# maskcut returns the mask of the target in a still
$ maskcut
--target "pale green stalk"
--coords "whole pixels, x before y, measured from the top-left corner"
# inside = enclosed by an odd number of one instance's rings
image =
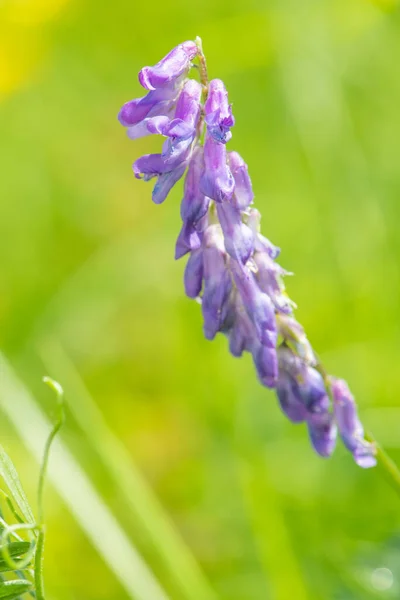
[[[36,546],[34,566],[35,588],[37,600],[45,600],[44,590],[43,567],[43,560],[45,536],[44,514],[43,501],[44,487],[48,465],[52,443],[60,430],[65,420],[64,404],[63,399],[63,389],[57,382],[45,376],[43,380],[56,394],[59,407],[59,415],[46,441],[39,475],[38,494],[38,532]]]

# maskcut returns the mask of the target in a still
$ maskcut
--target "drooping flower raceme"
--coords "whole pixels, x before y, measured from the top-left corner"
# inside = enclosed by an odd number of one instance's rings
[[[180,211],[182,226],[176,242],[175,259],[189,255],[184,274],[185,291],[188,297],[198,299],[201,305],[205,338],[211,340],[220,332],[228,338],[230,352],[238,358],[245,352],[250,352],[260,383],[275,390],[282,410],[293,423],[306,422],[312,446],[320,456],[329,457],[334,450],[338,431],[344,444],[362,468],[376,465],[374,446],[365,440],[354,399],[345,382],[327,375],[318,361],[302,327],[293,316],[294,305],[286,293],[283,278],[288,273],[275,261],[281,251],[260,233],[260,214],[253,205],[254,194],[246,163],[236,151],[228,151],[226,145],[232,138],[231,129],[235,123],[226,88],[220,79],[208,80],[200,40],[183,42],[152,67],[144,67],[139,74],[139,82],[147,91],[147,95],[126,103],[120,110],[119,119],[131,139],[158,133],[165,138],[160,154],[144,155],[135,161],[133,168],[135,176],[145,180],[156,179],[151,198],[157,204],[163,203],[174,184],[186,173]],[[200,81],[189,76],[195,71],[194,61],[198,62]]]

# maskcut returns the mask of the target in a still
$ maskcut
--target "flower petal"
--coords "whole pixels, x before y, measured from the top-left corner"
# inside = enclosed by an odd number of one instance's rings
[[[180,258],[189,252],[196,249],[200,248],[201,244],[201,238],[194,224],[188,222],[184,222],[182,226],[181,230],[178,236],[175,249],[175,258],[176,260]]]
[[[165,128],[169,121],[168,116],[156,116],[143,119],[141,122],[140,122],[127,128],[127,134],[130,139],[135,139],[149,135],[156,134],[163,134]]]
[[[213,137],[216,142],[226,143],[231,139],[232,135],[230,129],[235,123],[231,108],[228,102],[228,95],[225,87],[222,81],[218,79],[214,79],[209,82],[208,89],[208,96],[205,105],[205,120],[209,134]]]
[[[298,392],[298,386],[291,376],[280,370],[277,385],[277,394],[281,408],[284,413],[292,422],[297,423],[305,421],[307,417],[307,411]]]
[[[212,225],[206,229],[203,244],[203,248],[204,288],[202,300],[202,310],[204,321],[204,333],[206,338],[212,340],[221,328],[223,322],[222,315],[222,309],[232,289],[232,284],[231,277],[226,262],[226,255],[223,246],[222,232],[218,226]]]
[[[202,218],[207,212],[209,207],[210,201],[200,190],[200,179],[204,169],[203,150],[202,146],[198,145],[194,150],[190,161],[188,170],[185,181],[184,190],[184,195],[181,204],[180,212],[183,221],[195,222]]]
[[[359,466],[366,468],[376,465],[375,451],[375,447],[364,439],[364,430],[357,413],[357,408],[355,400],[348,387],[347,383],[343,380],[333,378],[331,385],[331,389],[334,405],[334,414],[340,435],[345,445],[352,453],[355,460]]]
[[[308,429],[311,442],[316,452],[321,456],[326,458],[332,455],[336,445],[337,429],[332,414],[328,412],[325,413],[315,414],[308,420]]]
[[[172,50],[162,59],[158,63],[152,67],[144,67],[139,73],[139,82],[145,89],[152,90],[162,87],[176,80],[182,75],[189,70],[192,61],[198,53],[198,48],[196,44],[190,40],[179,45]]]
[[[254,195],[247,165],[237,152],[228,152],[228,161],[235,183],[235,188],[234,193],[230,201],[234,207],[242,211],[246,210],[253,201]]]
[[[230,199],[234,190],[234,180],[230,170],[227,164],[226,149],[224,144],[216,142],[211,136],[207,134],[204,149],[205,170],[201,179],[200,186],[202,193],[217,202],[221,202]]]
[[[254,238],[253,233],[249,227],[242,222],[241,213],[228,202],[222,202],[217,204],[217,212],[224,236],[224,241],[227,252],[232,258],[244,264],[246,263],[253,251]]]
[[[118,119],[123,126],[131,126],[138,123],[148,116],[169,115],[172,107],[174,106],[178,90],[170,86],[165,88],[149,92],[146,96],[129,101],[123,105],[118,115]]]
[[[278,367],[277,356],[275,347],[268,347],[259,343],[253,348],[252,353],[253,359],[260,382],[265,386],[269,388],[275,388],[278,380]]]
[[[195,298],[199,296],[202,287],[203,271],[203,255],[202,250],[200,247],[199,249],[192,251],[186,265],[184,276],[184,283],[186,295],[191,298]]]
[[[181,178],[184,173],[186,169],[186,163],[182,163],[172,171],[166,172],[159,175],[157,182],[154,187],[152,194],[152,199],[154,203],[159,204],[163,202],[166,198],[169,192],[175,184]]]
[[[235,283],[247,313],[255,328],[258,338],[262,344],[271,348],[275,348],[277,336],[277,328],[274,309],[271,301],[267,295],[260,290],[252,273],[236,261],[231,261],[231,267],[234,277]]]

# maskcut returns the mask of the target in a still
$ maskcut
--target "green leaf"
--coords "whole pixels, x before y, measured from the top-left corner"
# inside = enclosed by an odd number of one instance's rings
[[[17,542],[12,542],[8,544],[8,550],[9,554],[12,558],[16,557],[20,557],[21,555],[25,554],[29,551],[31,546],[30,542],[26,541],[15,541]]]
[[[8,546],[8,550],[9,554],[12,559],[19,559],[23,557],[30,549],[31,545],[29,542],[23,541],[18,542],[11,542]],[[14,570],[7,562],[7,561],[0,557],[0,572],[4,572]],[[0,554],[1,557],[1,551]]]
[[[14,500],[27,523],[31,524],[35,524],[35,519],[33,513],[21,484],[18,474],[11,460],[1,445],[0,446],[0,475],[4,480]]]
[[[20,579],[20,580],[5,581],[0,583],[0,600],[15,600],[21,595],[25,593],[31,589],[32,585],[30,581]]]

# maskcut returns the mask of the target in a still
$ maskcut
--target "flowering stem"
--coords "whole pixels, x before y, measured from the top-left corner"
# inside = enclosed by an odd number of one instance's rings
[[[199,49],[199,56],[198,54],[199,62],[199,66],[200,80],[203,86],[203,91],[205,96],[207,95],[208,81],[208,77],[207,66],[205,56],[203,52],[202,45],[202,41],[200,37],[196,37],[195,42]]]
[[[400,497],[400,471],[396,464],[382,447],[378,443],[370,432],[368,432],[365,437],[367,441],[371,442],[374,446],[376,451],[376,458],[381,471],[383,475],[388,482],[393,488]]]
[[[208,76],[206,60],[204,53],[203,54],[202,42],[201,38],[197,35],[195,42],[199,50],[198,58],[199,62],[198,70],[199,68],[200,81],[202,85],[202,96],[203,104],[206,100],[208,95]],[[204,131],[204,112],[202,109],[200,116],[197,127],[197,138],[199,141],[202,140]]]
[[[371,433],[367,432],[364,439],[373,445],[378,466],[384,477],[400,497],[400,470],[396,464],[387,453],[379,444]],[[333,397],[331,387],[332,381],[322,362],[317,354],[313,350],[313,357],[316,363],[312,365],[320,374],[323,378],[326,389],[330,397],[332,404],[333,402]],[[279,316],[277,313],[277,318],[279,321]],[[296,342],[301,342],[297,338]],[[295,347],[291,349],[295,352]]]

